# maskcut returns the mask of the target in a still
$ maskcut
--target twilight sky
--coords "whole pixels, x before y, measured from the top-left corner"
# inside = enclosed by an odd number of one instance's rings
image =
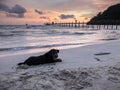
[[[65,22],[74,21],[76,18],[79,21],[88,21],[91,17],[95,16],[98,12],[105,10],[108,7],[114,4],[120,3],[120,0],[0,0],[0,24],[27,24],[25,23],[32,24],[40,24],[51,21],[58,22]]]

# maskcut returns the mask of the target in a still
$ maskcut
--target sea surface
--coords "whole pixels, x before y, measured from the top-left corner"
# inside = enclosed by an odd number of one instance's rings
[[[112,40],[116,40],[120,39],[120,26],[119,26],[118,30],[114,30],[110,29],[109,30],[101,28],[99,31],[99,29],[87,28],[78,28],[64,27],[54,26],[36,25],[32,25],[27,28],[25,25],[0,25],[0,56],[6,56],[14,54],[34,53],[38,52],[42,52],[46,50],[53,49],[51,48],[61,49],[65,49],[70,48],[83,46],[88,45],[95,44]]]

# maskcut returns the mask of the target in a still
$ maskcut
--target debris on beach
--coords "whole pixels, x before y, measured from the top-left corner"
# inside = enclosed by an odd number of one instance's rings
[[[108,55],[112,53],[109,52],[102,52],[94,54],[95,55]]]

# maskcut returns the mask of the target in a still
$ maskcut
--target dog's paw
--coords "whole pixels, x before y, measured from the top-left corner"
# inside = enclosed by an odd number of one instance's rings
[[[62,62],[62,59],[56,59],[56,62]]]

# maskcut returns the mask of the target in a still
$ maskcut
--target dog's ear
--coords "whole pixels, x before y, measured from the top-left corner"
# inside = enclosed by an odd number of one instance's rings
[[[52,49],[49,51],[54,52],[60,53],[59,52],[59,50],[57,49]]]
[[[53,56],[54,54],[58,54],[59,52],[59,50],[55,49],[51,49],[50,51],[44,54],[44,55],[49,56]]]

